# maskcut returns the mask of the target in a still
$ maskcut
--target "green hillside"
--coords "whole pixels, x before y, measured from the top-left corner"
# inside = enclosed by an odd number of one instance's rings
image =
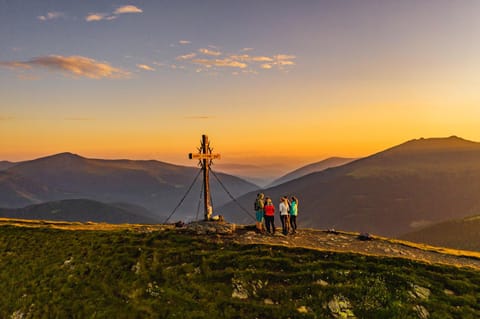
[[[237,245],[219,236],[195,236],[174,230],[152,231],[140,228],[113,231],[97,230],[88,231],[8,226],[0,226],[0,291],[0,318],[338,318],[352,316],[359,318],[480,318],[480,271],[447,266],[431,265],[404,259],[375,257],[349,253],[340,253],[262,245]]]
[[[467,217],[467,218],[451,220],[427,226],[417,231],[409,233],[400,237],[403,239],[415,242],[424,243],[432,245],[452,248],[457,249],[476,251],[480,251],[480,215]]]

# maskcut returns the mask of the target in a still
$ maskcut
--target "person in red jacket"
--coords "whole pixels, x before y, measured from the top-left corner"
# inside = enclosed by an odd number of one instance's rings
[[[266,197],[265,201],[264,210],[267,233],[271,234],[275,234],[275,227],[274,222],[275,212],[275,208],[270,197]]]

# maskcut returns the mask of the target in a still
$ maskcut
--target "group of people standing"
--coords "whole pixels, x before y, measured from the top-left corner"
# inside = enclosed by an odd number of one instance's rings
[[[254,208],[256,212],[256,227],[258,231],[264,233],[265,231],[269,234],[275,234],[275,207],[270,197],[265,197],[264,193],[259,193],[256,198]],[[285,236],[290,233],[296,233],[297,228],[298,200],[295,196],[291,196],[290,200],[287,196],[281,196],[278,209],[282,226],[282,232]]]

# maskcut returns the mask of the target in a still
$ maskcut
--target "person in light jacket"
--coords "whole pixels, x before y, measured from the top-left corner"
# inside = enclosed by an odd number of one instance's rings
[[[280,198],[279,211],[282,224],[282,233],[287,236],[289,229],[289,211],[288,213],[289,207],[288,198],[284,196]]]

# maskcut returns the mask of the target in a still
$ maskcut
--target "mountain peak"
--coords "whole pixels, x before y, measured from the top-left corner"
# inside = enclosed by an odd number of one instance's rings
[[[32,161],[54,160],[68,161],[77,160],[83,160],[87,158],[85,158],[77,154],[76,154],[69,152],[64,152],[56,154],[55,154],[39,158],[38,158]]]
[[[17,164],[11,168],[20,171],[27,169],[28,170],[34,170],[42,168],[43,169],[49,167],[53,169],[53,170],[57,170],[65,165],[70,166],[82,162],[87,159],[79,155],[68,152],[60,153],[39,158],[23,162]]]
[[[82,158],[83,160],[83,157],[77,154],[69,152],[64,152],[56,154],[49,156],[52,157],[69,158]]]
[[[406,142],[405,144],[410,143],[434,144],[442,144],[446,145],[447,144],[451,145],[454,144],[458,144],[462,145],[467,144],[471,145],[472,144],[477,144],[477,143],[462,138],[455,135],[451,135],[453,136],[446,137],[442,137],[424,138],[423,137]]]
[[[406,152],[415,151],[432,151],[453,150],[457,150],[480,149],[480,143],[475,142],[467,140],[457,136],[452,136],[448,137],[426,138],[413,139],[392,148],[386,151],[393,151],[397,152],[408,151]]]

